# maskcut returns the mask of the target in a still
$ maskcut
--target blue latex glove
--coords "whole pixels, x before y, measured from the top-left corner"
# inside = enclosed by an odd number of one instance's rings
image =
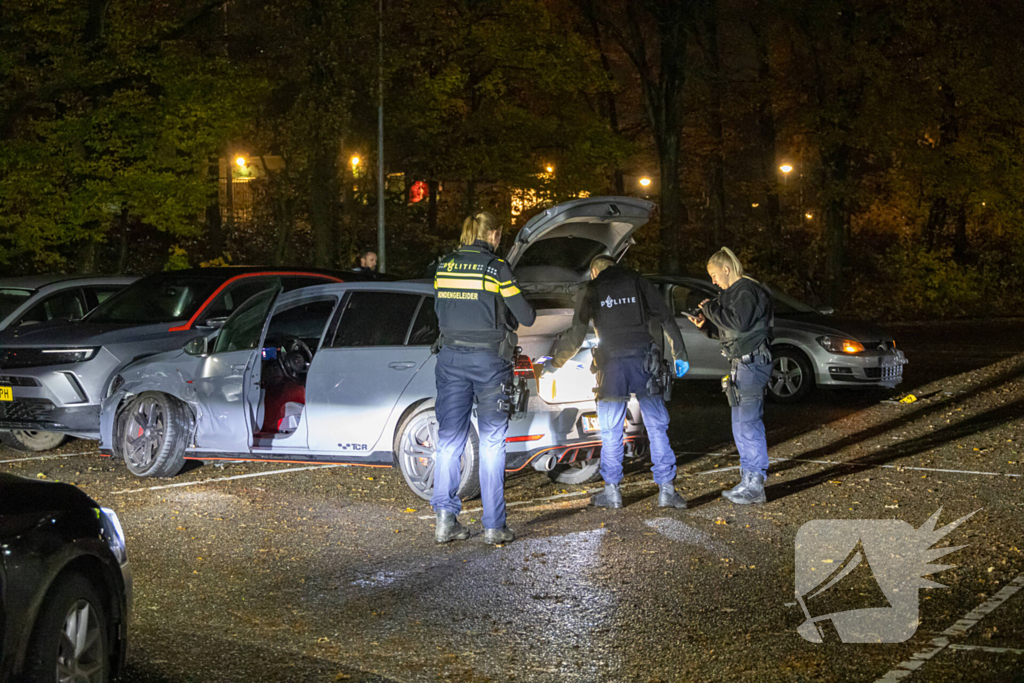
[[[675,360],[675,372],[677,378],[681,378],[689,371],[690,365],[687,361],[679,360]]]
[[[548,374],[552,373],[556,371],[556,369],[553,365],[553,359],[547,358],[544,362],[542,366],[542,374]]]

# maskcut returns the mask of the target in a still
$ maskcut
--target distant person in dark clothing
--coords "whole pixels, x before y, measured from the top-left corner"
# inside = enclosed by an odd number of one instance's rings
[[[371,274],[376,272],[378,257],[376,252],[371,249],[365,248],[360,251],[356,266],[353,270],[356,272]]]

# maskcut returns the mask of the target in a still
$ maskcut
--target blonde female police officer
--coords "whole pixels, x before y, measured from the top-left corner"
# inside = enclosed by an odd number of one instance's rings
[[[737,504],[762,503],[766,501],[764,486],[769,464],[763,416],[763,403],[766,386],[771,375],[772,363],[770,347],[774,319],[772,299],[766,288],[751,278],[744,276],[742,264],[731,250],[724,247],[710,258],[707,269],[714,283],[722,290],[716,298],[700,303],[701,315],[688,317],[711,338],[719,340],[724,354],[730,362],[727,391],[732,413],[732,428],[741,463],[741,481],[735,488],[723,492],[724,497]]]
[[[479,472],[483,510],[484,541],[490,545],[514,541],[515,534],[507,528],[504,497],[505,443],[509,417],[498,405],[503,398],[502,385],[511,381],[513,370],[512,357],[517,340],[515,332],[519,324],[532,325],[537,314],[519,290],[507,263],[495,255],[501,236],[501,228],[489,212],[477,212],[464,221],[460,249],[440,260],[435,276],[435,304],[441,335],[435,373],[437,393],[435,411],[439,425],[432,504],[436,514],[435,540],[439,543],[469,538],[469,531],[456,520],[462,506],[457,494],[460,481],[460,460],[468,438],[473,404],[476,399],[479,437]]]

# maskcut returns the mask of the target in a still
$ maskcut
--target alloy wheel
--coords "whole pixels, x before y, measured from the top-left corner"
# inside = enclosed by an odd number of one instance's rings
[[[773,364],[770,387],[773,394],[783,398],[791,397],[799,391],[804,382],[804,374],[800,364],[793,359],[785,356],[780,356],[775,359]]]
[[[166,430],[166,418],[163,407],[154,398],[144,398],[139,401],[132,411],[125,429],[125,456],[133,466],[141,470],[149,468],[153,463],[164,441]]]
[[[56,674],[58,683],[100,683],[104,676],[104,657],[102,632],[95,611],[87,600],[78,600],[65,617],[63,633],[59,644]]]
[[[434,485],[434,472],[436,453],[436,445],[438,441],[438,425],[435,415],[431,412],[425,412],[416,418],[403,435],[400,452],[403,470],[409,475],[409,482],[423,497],[431,492]],[[460,479],[465,470],[466,458],[462,458],[460,465]]]

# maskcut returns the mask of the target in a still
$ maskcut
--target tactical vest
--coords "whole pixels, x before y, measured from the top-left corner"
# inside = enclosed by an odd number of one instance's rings
[[[495,255],[477,250],[472,246],[465,251],[459,250],[448,255],[440,262],[435,277],[435,288],[437,292],[437,311],[440,329],[447,343],[461,342],[497,345],[507,338],[511,329],[508,320],[508,309],[500,293],[497,280],[487,275],[489,268],[499,259]]]
[[[599,340],[599,356],[605,356],[609,354],[619,355],[633,351],[640,355],[648,350],[652,339],[648,327],[647,305],[643,298],[639,282],[639,275],[622,267],[612,266],[599,275],[590,285],[594,290],[595,305],[593,321]]]
[[[773,338],[774,316],[774,309],[771,296],[766,286],[751,279],[758,293],[759,304],[763,307],[762,315],[749,330],[742,332],[726,329],[719,329],[719,338],[724,354],[731,360],[736,360],[751,354],[765,346],[769,346]]]

